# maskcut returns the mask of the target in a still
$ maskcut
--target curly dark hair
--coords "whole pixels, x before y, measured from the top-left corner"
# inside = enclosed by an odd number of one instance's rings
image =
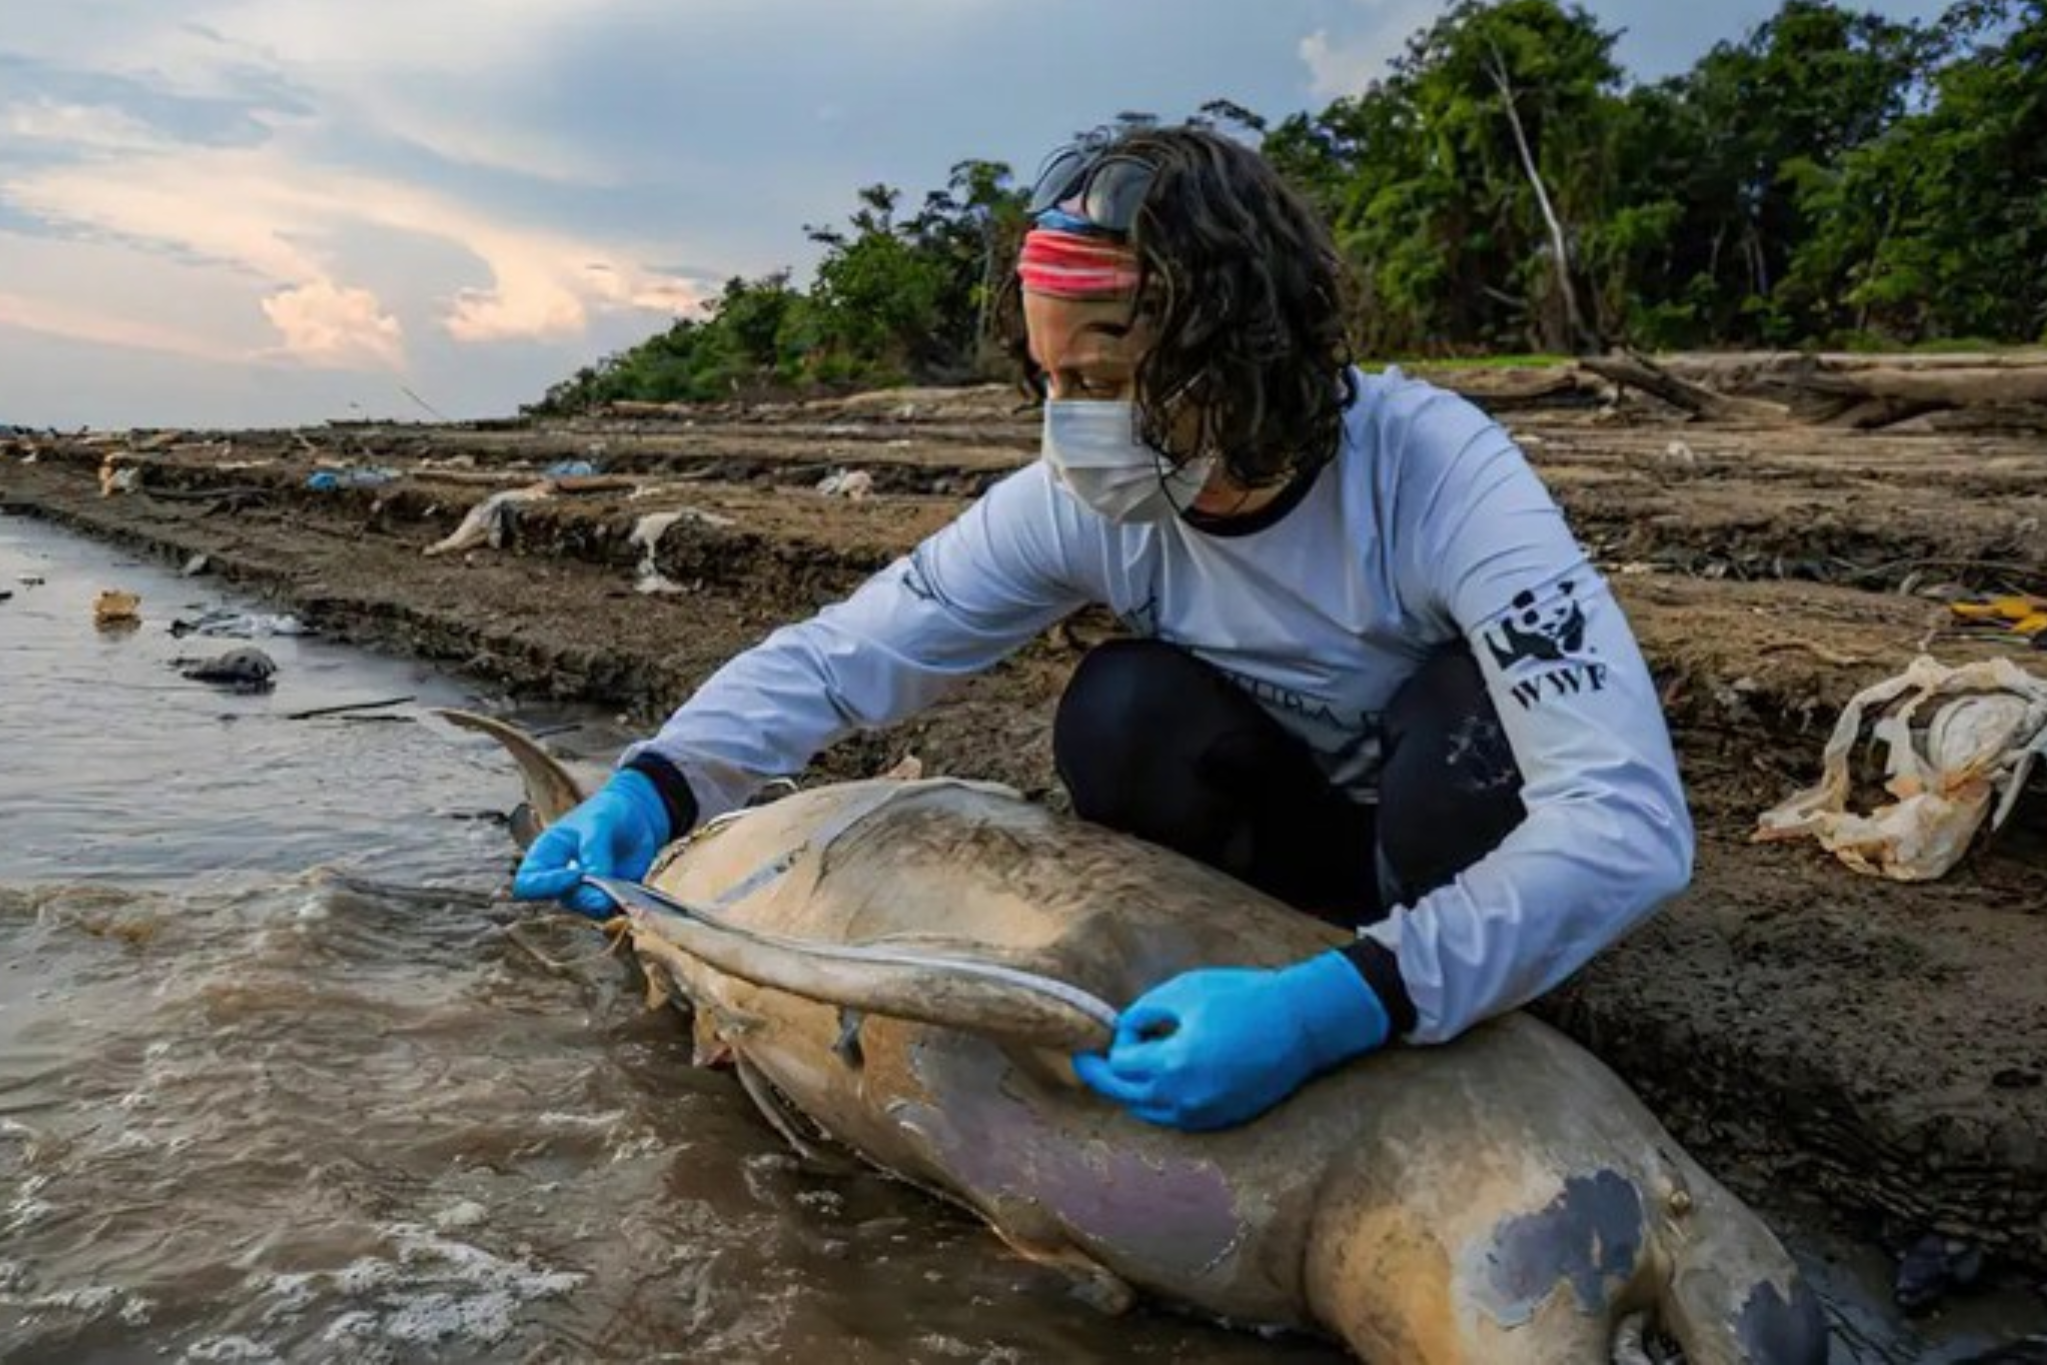
[[[1235,483],[1247,488],[1268,487],[1320,469],[1340,447],[1344,411],[1356,398],[1343,300],[1345,273],[1327,227],[1308,203],[1256,151],[1208,129],[1182,126],[1132,130],[1110,140],[1108,153],[1136,158],[1157,168],[1129,235],[1140,265],[1132,322],[1142,321],[1154,339],[1136,366],[1135,402],[1142,439],[1177,461],[1213,451]],[[1000,317],[1028,385],[1042,397],[1043,381],[1029,355],[1014,272],[1010,274]],[[1189,403],[1200,416],[1192,441],[1179,417]]]

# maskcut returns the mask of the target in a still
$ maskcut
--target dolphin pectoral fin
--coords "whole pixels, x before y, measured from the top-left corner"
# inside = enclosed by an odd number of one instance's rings
[[[734,1051],[733,1066],[745,1092],[762,1115],[804,1163],[819,1174],[844,1177],[860,1173],[861,1165],[852,1158],[827,1150],[805,1130],[810,1123],[747,1058],[743,1052]]]
[[[1057,1270],[1067,1277],[1074,1296],[1106,1316],[1120,1316],[1130,1311],[1137,1303],[1137,1294],[1129,1283],[1070,1243],[1032,1237],[1021,1231],[1011,1219],[1004,1218],[999,1207],[989,1219],[996,1234],[1018,1255],[1031,1262]]]
[[[564,816],[589,795],[586,786],[560,762],[542,748],[537,741],[514,726],[491,717],[456,709],[438,708],[430,713],[462,729],[484,734],[498,741],[512,755],[524,779],[530,811],[526,824],[534,833]]]

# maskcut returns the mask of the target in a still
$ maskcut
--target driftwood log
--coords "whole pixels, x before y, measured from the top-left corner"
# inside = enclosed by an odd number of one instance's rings
[[[1867,357],[1794,354],[1728,357],[1684,357],[1661,363],[1631,351],[1579,358],[1578,368],[1622,387],[1636,389],[1696,417],[1714,421],[1807,424],[1869,430],[1939,413],[2004,428],[2037,428],[2047,421],[2047,355],[2033,354],[1926,357]]]
[[[1780,423],[1790,419],[1789,409],[1778,403],[1720,392],[1678,377],[1667,369],[1633,352],[1617,352],[1604,356],[1580,357],[1579,366],[1623,388],[1636,388],[1695,416],[1714,421],[1740,421]]]

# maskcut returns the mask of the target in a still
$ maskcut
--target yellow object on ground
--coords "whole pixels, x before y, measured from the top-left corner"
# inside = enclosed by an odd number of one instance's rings
[[[2047,598],[2030,595],[2009,595],[1952,602],[1951,612],[1966,626],[1997,629],[2030,641],[2036,649],[2047,649]]]
[[[119,590],[105,590],[100,593],[94,602],[94,614],[95,624],[102,629],[131,626],[140,624],[139,610],[141,599],[137,594]]]
[[[2019,633],[2031,635],[2047,628],[2047,598],[2027,595],[2011,595],[1983,599],[1963,600],[1950,603],[1951,612],[1966,622],[1993,625],[2006,625]]]

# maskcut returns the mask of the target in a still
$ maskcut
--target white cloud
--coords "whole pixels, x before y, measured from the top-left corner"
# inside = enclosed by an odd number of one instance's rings
[[[381,366],[401,371],[404,366],[403,332],[399,322],[384,311],[376,296],[365,290],[338,286],[324,279],[276,293],[262,301],[263,311],[282,336],[284,353],[304,363],[348,369]]]
[[[320,164],[319,119],[279,122],[267,143],[254,147],[179,146],[118,111],[40,103],[18,103],[7,111],[7,127],[43,149],[67,153],[70,163],[24,169],[0,183],[0,201],[77,234],[125,242],[131,250],[195,259],[255,277],[273,287],[259,307],[276,331],[282,354],[317,366],[401,366],[404,362],[403,327],[386,304],[340,271],[328,243],[355,224],[392,229],[452,244],[481,262],[491,277],[486,288],[445,291],[436,325],[460,342],[565,338],[582,334],[594,313],[620,310],[668,314],[693,308],[700,298],[690,282],[661,275],[636,263],[664,252],[620,242],[594,242],[510,221],[408,181]]]
[[[1366,13],[1362,30],[1334,38],[1328,29],[1317,29],[1299,42],[1299,56],[1309,69],[1311,95],[1324,101],[1361,93],[1374,81],[1388,74],[1388,64],[1403,52],[1412,35],[1431,24],[1442,7],[1437,0],[1356,0],[1356,7]]]
[[[122,110],[107,106],[39,98],[11,103],[0,114],[0,128],[22,141],[60,145],[82,153],[133,150],[164,145],[164,139],[146,124]]]

